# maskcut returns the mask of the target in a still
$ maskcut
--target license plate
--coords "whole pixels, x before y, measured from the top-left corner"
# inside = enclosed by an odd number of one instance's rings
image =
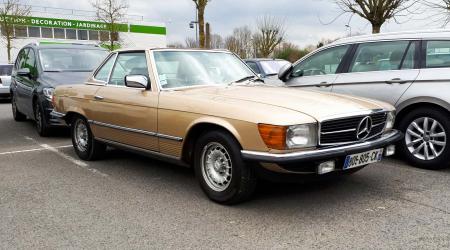
[[[383,154],[383,149],[376,149],[374,150],[373,150],[361,153],[350,155],[346,157],[343,169],[345,170],[361,166],[368,164],[377,162],[381,161]]]

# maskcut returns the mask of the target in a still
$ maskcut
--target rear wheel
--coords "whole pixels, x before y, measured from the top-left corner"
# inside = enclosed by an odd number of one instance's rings
[[[200,137],[195,146],[195,161],[194,165],[196,175],[201,187],[207,196],[213,201],[224,204],[234,204],[247,200],[253,193],[256,186],[256,177],[252,168],[245,164],[241,157],[239,144],[234,138],[227,133],[222,131],[212,131],[206,133]]]
[[[44,111],[41,105],[40,105],[37,100],[34,106],[34,112],[36,125],[36,129],[39,135],[43,137],[46,137],[50,135],[50,128],[48,124],[47,123],[45,116]]]
[[[98,159],[103,156],[106,149],[106,145],[95,140],[93,136],[89,126],[86,120],[80,116],[76,116],[73,120],[71,124],[71,134],[73,146],[76,153],[81,159],[90,161]]]
[[[11,99],[12,111],[13,117],[15,121],[24,121],[26,120],[26,116],[18,110],[16,100],[15,94],[13,92],[11,95]]]
[[[404,155],[407,160],[416,166],[427,169],[442,169],[448,167],[450,163],[450,147],[448,141],[450,134],[450,120],[447,113],[436,109],[421,108],[413,111],[406,115],[399,125],[400,130],[405,134],[404,140],[400,143],[399,148],[402,155]]]

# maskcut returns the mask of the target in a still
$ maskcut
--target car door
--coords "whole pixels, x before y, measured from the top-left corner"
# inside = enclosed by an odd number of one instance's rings
[[[16,76],[17,90],[17,100],[19,104],[19,110],[27,115],[27,116],[32,117],[34,116],[33,105],[33,92],[36,86],[36,80],[38,72],[36,66],[36,54],[32,48],[27,48],[22,56],[24,56],[20,60],[20,69],[28,68],[30,71],[30,75],[26,76]]]
[[[110,61],[114,63],[107,79],[107,84],[99,88],[94,97],[94,102],[92,105],[92,113],[95,114],[90,120],[96,136],[107,140],[148,150],[158,151],[158,140],[156,136],[157,130],[157,117],[158,91],[126,87],[124,80],[126,75],[145,75],[148,77],[148,72],[147,56],[145,51],[134,51],[130,52],[120,52]],[[109,61],[105,63],[105,70],[100,69],[95,77],[100,79],[112,64]]]
[[[381,100],[389,103],[395,105],[402,95],[417,78],[420,71],[417,60],[420,42],[416,41],[390,41],[363,43],[355,45],[349,65],[346,66],[345,73],[340,74],[334,82],[332,90],[333,92],[365,97]]]
[[[319,90],[329,92],[331,91],[331,87],[337,77],[338,70],[350,48],[350,45],[342,45],[321,50],[295,64],[289,78],[286,82],[286,85],[290,87],[297,87],[315,90]]]
[[[23,86],[26,86],[23,82],[27,80],[25,76],[17,75],[17,71],[21,69],[27,56],[28,51],[29,49],[28,48],[24,48],[18,53],[14,68],[14,70],[12,78],[13,87],[12,87],[15,95],[17,108],[22,112],[25,112],[25,105],[24,101],[25,91],[25,87]]]

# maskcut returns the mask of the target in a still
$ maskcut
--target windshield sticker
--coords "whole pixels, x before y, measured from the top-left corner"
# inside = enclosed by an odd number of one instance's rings
[[[167,84],[167,79],[165,74],[163,74],[159,75],[159,77],[161,86],[163,86]]]

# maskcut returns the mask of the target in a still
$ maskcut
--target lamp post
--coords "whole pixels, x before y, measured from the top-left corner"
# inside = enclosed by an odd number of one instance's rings
[[[198,18],[198,13],[197,4],[196,7],[196,14],[195,21],[191,21],[189,24],[189,26],[192,30],[193,29],[195,24],[195,29],[196,39],[197,47],[201,47],[199,46],[198,31],[198,23],[199,25]]]
[[[345,27],[349,29],[349,35],[351,38],[352,34],[352,29],[350,25],[348,24],[346,24]]]

